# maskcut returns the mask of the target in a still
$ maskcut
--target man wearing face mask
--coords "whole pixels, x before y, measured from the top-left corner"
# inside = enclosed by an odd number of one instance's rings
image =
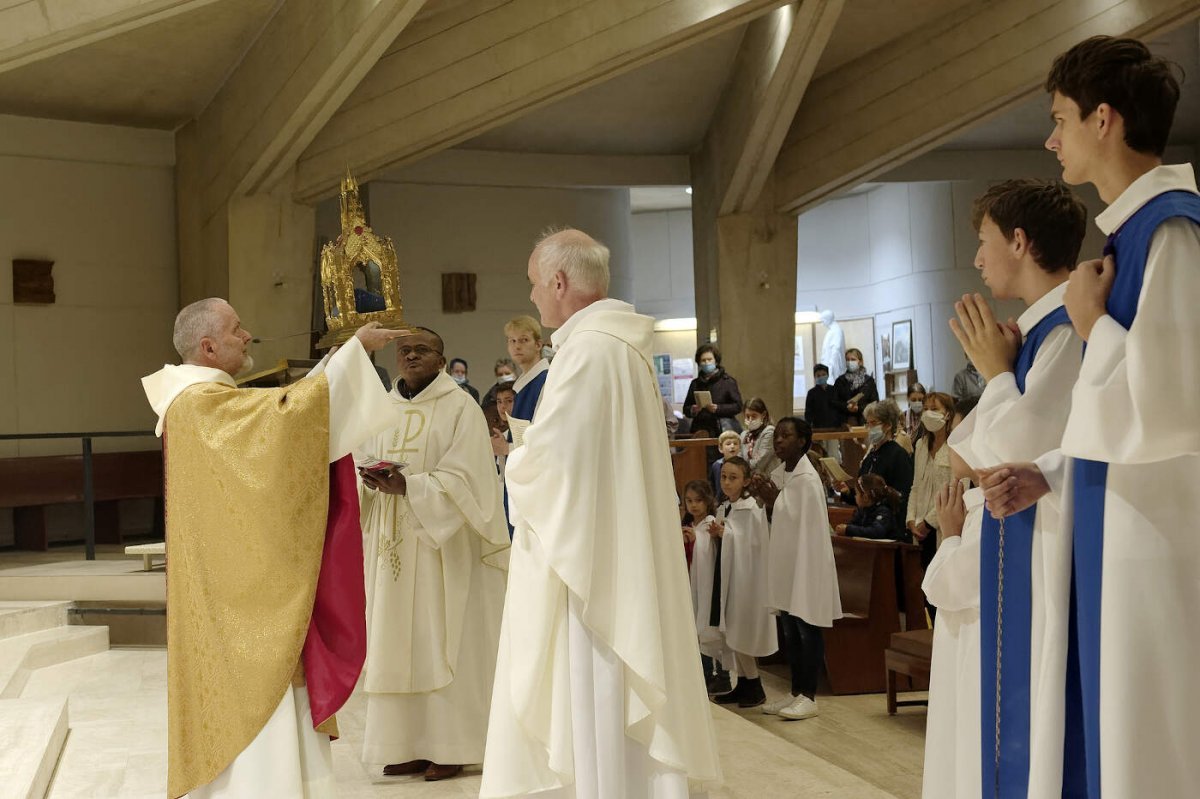
[[[842,423],[851,426],[861,426],[865,423],[862,411],[866,406],[877,401],[879,397],[874,377],[867,373],[864,364],[862,352],[856,348],[846,350],[846,360],[847,372],[836,379],[834,387],[838,410],[842,417]]]
[[[817,384],[807,392],[805,404],[804,417],[815,430],[832,429],[840,427],[842,423],[842,416],[839,410],[833,385],[829,384],[829,369],[824,363],[818,363],[814,368],[814,377]]]

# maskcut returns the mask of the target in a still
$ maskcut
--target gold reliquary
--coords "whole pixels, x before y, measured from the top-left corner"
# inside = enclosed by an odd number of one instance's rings
[[[349,174],[342,182],[340,199],[341,233],[336,241],[324,245],[321,254],[321,286],[327,331],[318,344],[318,348],[325,349],[346,342],[363,325],[376,321],[391,329],[408,328],[403,319],[396,250],[390,237],[380,237],[367,225],[356,182]]]

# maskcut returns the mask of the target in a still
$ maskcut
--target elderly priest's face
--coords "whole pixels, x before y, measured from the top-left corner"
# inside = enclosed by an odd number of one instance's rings
[[[233,307],[223,303],[215,308],[216,324],[211,329],[215,331],[202,339],[201,346],[202,353],[211,365],[224,371],[228,374],[234,376],[250,371],[253,367],[253,359],[247,351],[253,335],[242,326],[241,321]]]

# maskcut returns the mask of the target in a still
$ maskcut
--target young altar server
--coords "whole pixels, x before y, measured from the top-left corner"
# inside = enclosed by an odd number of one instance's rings
[[[943,485],[935,498],[938,527],[944,538],[927,570],[921,587],[928,602],[939,609],[934,627],[922,799],[952,799],[981,796],[980,721],[980,539],[984,510],[983,491],[970,485],[973,475],[970,463],[978,456],[970,451],[970,438],[949,446],[952,481]],[[968,398],[952,423],[957,428],[973,408],[976,400]]]
[[[1054,129],[1045,146],[1057,154],[1067,183],[1092,183],[1108,206],[1095,221],[1109,237],[1105,260],[1082,263],[1073,273],[1064,300],[1074,328],[1087,343],[1060,452],[1051,453],[1034,463],[1008,464],[982,478],[991,514],[1011,514],[1045,495],[1060,502],[1074,542],[1067,674],[1056,703],[1066,707],[1061,780],[1052,787],[1057,797],[1191,796],[1200,782],[1200,761],[1186,742],[1200,738],[1200,684],[1193,673],[1200,658],[1200,637],[1194,633],[1200,598],[1200,545],[1194,522],[1200,515],[1200,494],[1189,486],[1200,467],[1200,403],[1194,400],[1200,377],[1200,201],[1191,165],[1164,166],[1162,160],[1180,90],[1172,67],[1135,40],[1094,36],[1057,58],[1047,81]]]
[[[771,655],[779,649],[774,616],[767,609],[766,578],[768,567],[768,523],[765,509],[749,494],[749,482],[752,471],[748,461],[738,455],[725,459],[721,474],[722,491],[727,499],[718,511],[716,521],[710,528],[712,535],[719,538],[721,551],[721,618],[725,644],[736,666],[738,678],[736,688],[714,700],[719,704],[737,704],[742,708],[758,707],[765,699],[755,657]]]
[[[822,628],[832,627],[833,621],[842,617],[837,575],[833,554],[824,485],[806,455],[812,444],[812,427],[804,420],[787,416],[776,423],[774,441],[775,452],[782,462],[769,479],[757,474],[751,479],[751,492],[763,501],[770,519],[769,565],[767,575],[767,606],[783,618],[784,648],[791,671],[791,692],[763,706],[763,712],[789,719],[804,719],[819,715],[815,696],[824,655]]]
[[[969,439],[975,467],[987,467],[1009,460],[1031,460],[1054,448],[1067,422],[1070,388],[1078,373],[1082,342],[1073,332],[1062,303],[1068,277],[1077,258],[1086,226],[1086,208],[1063,183],[1056,181],[1013,180],[992,187],[976,201],[974,218],[980,241],[975,263],[995,299],[1020,299],[1027,307],[1016,321],[998,324],[983,297],[967,295],[956,306],[958,317],[950,326],[987,383],[976,409],[953,434],[951,446]],[[1066,603],[1069,590],[1069,537],[1062,535],[1058,508],[1044,502],[1001,525],[996,519],[984,518],[981,548],[981,749],[983,785],[999,785],[1000,796],[1025,796],[1027,787],[1053,785],[1062,759],[1053,742],[1062,736],[1061,682],[1066,653]],[[997,701],[1000,706],[1000,724],[996,723]]]
[[[717,504],[713,489],[706,480],[692,480],[685,486],[684,501],[686,514],[683,520],[685,533],[690,530],[693,542],[691,567],[689,575],[697,635],[701,651],[705,658],[706,680],[710,682],[714,676],[710,665],[714,653],[719,657],[723,650],[723,635],[720,628],[721,604],[720,564],[722,539],[712,534],[712,528],[716,524]],[[727,681],[725,690],[729,690]]]

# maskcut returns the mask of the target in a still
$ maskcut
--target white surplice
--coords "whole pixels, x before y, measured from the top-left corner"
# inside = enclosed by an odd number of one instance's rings
[[[364,444],[355,456],[406,463],[407,494],[402,496],[361,488],[367,594],[368,649],[363,681],[368,703],[363,762],[389,764],[425,759],[442,764],[482,763],[506,578],[508,537],[485,418],[476,402],[443,372],[411,400],[393,390],[388,411],[389,428]]]
[[[725,654],[724,635],[721,625],[719,609],[717,625],[712,624],[712,599],[716,564],[717,540],[712,537],[709,530],[716,519],[710,515],[693,525],[695,540],[693,547],[691,568],[689,574],[697,634],[701,652],[711,657],[723,658]]]
[[[767,607],[767,578],[769,550],[769,532],[766,512],[754,498],[746,497],[735,502],[722,505],[718,512],[717,521],[725,523],[722,541],[722,620],[726,645],[735,653],[757,657],[769,656],[778,650],[777,629],[774,616]],[[728,668],[732,663],[722,663]]]
[[[1082,342],[1069,325],[1060,325],[1045,337],[1026,376],[1024,394],[1019,390],[1012,370],[990,378],[975,410],[953,430],[948,442],[972,468],[986,468],[1005,462],[1032,461],[1057,447],[1070,414],[1070,393],[1079,373]],[[1037,504],[1031,555],[1030,796],[1050,796],[1060,791],[1063,751],[1065,673],[1071,561],[1071,531],[1062,525],[1058,503],[1045,500]],[[1066,283],[1056,286],[1027,308],[1017,320],[1023,339],[1048,314],[1063,304]]]
[[[1063,525],[1068,530],[1073,522],[1070,457],[1109,462],[1105,499],[1101,618],[1100,711],[1102,796],[1192,796],[1200,782],[1200,763],[1190,742],[1200,739],[1200,684],[1194,672],[1200,660],[1200,636],[1195,633],[1200,601],[1200,541],[1195,525],[1200,516],[1200,492],[1192,485],[1200,469],[1200,313],[1200,229],[1187,220],[1169,220],[1157,229],[1151,242],[1137,314],[1128,331],[1106,314],[1091,331],[1060,452],[1038,459],[1057,500],[1063,500]],[[1151,198],[1169,190],[1197,191],[1192,166],[1160,166],[1139,178],[1095,220],[1103,232],[1110,234]]]
[[[967,510],[961,536],[946,536],[928,567],[922,585],[926,599],[938,609],[934,630],[922,790],[922,799],[957,799],[981,796],[980,687],[980,539],[984,508],[982,491],[975,487],[963,495]]]
[[[506,477],[515,532],[481,791],[481,797],[543,796],[582,799],[673,799],[721,778],[710,708],[701,671],[685,562],[679,551],[677,505],[658,389],[650,358],[653,322],[617,300],[600,300],[574,314],[552,337],[558,352],[545,384],[537,417],[506,464]]]
[[[780,490],[770,522],[769,567],[767,573],[767,607],[785,612],[818,627],[832,627],[834,620],[843,617],[823,483],[807,457],[801,457],[794,470],[789,473],[781,463],[770,478]]]
[[[321,799],[334,796],[329,735],[314,731],[305,687],[289,686],[270,720],[241,754],[213,782],[189,792],[190,799],[258,799],[264,796],[277,796],[283,799]],[[354,337],[315,368],[311,374],[325,373],[329,388],[329,414],[330,463],[339,460],[365,440],[390,424],[385,415],[391,406],[372,363],[358,340]],[[185,364],[168,366],[141,381],[157,417],[156,434],[161,435],[170,404],[186,389],[196,384],[214,382],[236,387],[234,379],[221,370]]]

